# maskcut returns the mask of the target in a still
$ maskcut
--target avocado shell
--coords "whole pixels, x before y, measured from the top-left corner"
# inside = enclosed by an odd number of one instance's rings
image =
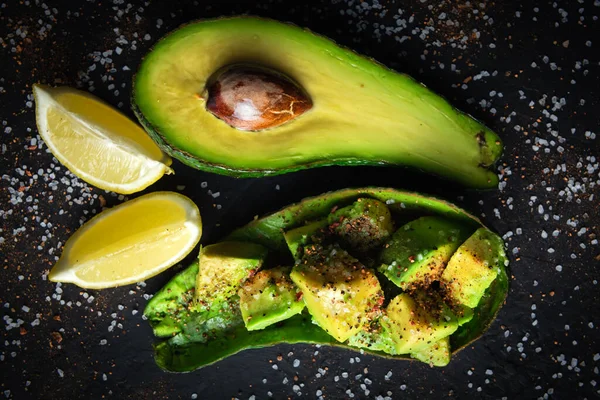
[[[260,243],[274,252],[283,253],[288,250],[282,232],[328,215],[333,208],[348,205],[359,198],[369,197],[385,202],[394,216],[439,215],[479,228],[483,225],[477,218],[452,203],[423,195],[389,188],[361,188],[357,189],[345,189],[309,198],[249,223],[231,233],[225,240],[238,240]],[[154,345],[156,363],[166,371],[185,372],[206,366],[246,349],[266,347],[281,343],[311,343],[341,347],[356,351],[360,350],[338,342],[311,322],[309,316],[302,314],[260,331],[248,332],[241,323],[203,343],[178,335],[169,340],[160,342]],[[498,276],[485,293],[474,313],[473,319],[460,327],[450,336],[451,354],[455,354],[483,335],[490,326],[505,301],[508,290],[508,278],[505,267],[508,263],[503,250],[499,248]],[[149,303],[144,312],[153,326],[159,325],[164,317],[160,310],[165,308],[165,303],[173,301],[194,288],[195,279],[185,279],[186,275],[194,274],[197,269],[197,262],[172,279]],[[407,355],[395,356],[362,348],[361,352],[387,358],[413,360]]]

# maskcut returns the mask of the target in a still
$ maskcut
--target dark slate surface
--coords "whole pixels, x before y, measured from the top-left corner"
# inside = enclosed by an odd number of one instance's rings
[[[600,385],[599,297],[597,280],[600,268],[599,223],[599,91],[600,1],[525,2],[383,1],[330,0],[307,5],[302,2],[200,2],[186,3],[150,1],[0,1],[0,232],[2,339],[0,350],[0,395],[11,399],[136,398],[278,398],[377,398],[599,398]],[[498,191],[473,192],[400,168],[327,168],[260,180],[239,180],[198,172],[175,162],[176,176],[165,177],[147,191],[166,189],[184,192],[200,206],[205,225],[204,243],[210,243],[253,217],[322,191],[350,186],[381,185],[424,191],[456,202],[479,215],[492,228],[505,237],[511,259],[511,288],[506,306],[484,337],[458,355],[446,369],[432,369],[422,364],[385,360],[341,350],[298,345],[249,351],[190,374],[171,374],[160,371],[152,361],[152,332],[140,315],[148,299],[180,266],[148,281],[146,285],[96,291],[52,284],[44,278],[70,234],[95,213],[124,199],[80,182],[50,156],[36,132],[31,93],[31,83],[67,84],[89,90],[131,115],[129,101],[132,75],[142,56],[159,37],[186,21],[246,12],[291,21],[319,32],[419,79],[497,131],[507,144],[499,171],[503,179]]]

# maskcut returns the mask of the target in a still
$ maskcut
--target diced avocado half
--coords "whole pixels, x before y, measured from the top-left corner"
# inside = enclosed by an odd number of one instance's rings
[[[498,178],[493,168],[503,149],[501,141],[495,133],[478,121],[452,107],[447,101],[407,75],[395,72],[376,62],[337,45],[333,41],[296,26],[262,18],[243,16],[200,21],[183,26],[160,40],[144,58],[134,78],[132,102],[134,112],[151,137],[170,155],[195,168],[240,177],[255,177],[289,172],[312,167],[331,165],[407,165],[458,181],[468,187],[491,188],[497,186]],[[222,67],[240,62],[257,64],[278,70],[295,81],[307,92],[313,103],[312,109],[295,119],[277,127],[257,132],[239,131],[206,110],[203,92],[210,77]]]
[[[312,321],[312,317],[307,311],[260,330],[248,331],[239,310],[238,295],[233,295],[226,304],[230,307],[217,307],[218,313],[210,318],[198,320],[198,314],[190,311],[188,306],[193,300],[190,294],[194,291],[196,266],[192,265],[177,276],[155,295],[144,311],[153,328],[170,321],[175,327],[174,336],[155,345],[155,360],[161,368],[171,371],[188,371],[208,365],[245,349],[269,346],[281,343],[313,343],[341,347],[356,351],[358,346],[366,353],[394,359],[408,359],[410,355],[391,355],[389,349],[393,344],[376,336],[381,327],[381,318],[369,320],[358,334],[343,343],[339,342]],[[475,230],[482,225],[476,218],[451,203],[413,193],[384,188],[361,188],[340,190],[304,200],[265,217],[255,220],[231,233],[225,240],[261,244],[271,253],[289,257],[289,251],[283,233],[311,222],[326,218],[334,208],[340,209],[350,205],[360,198],[372,198],[386,203],[394,216],[406,220],[406,216],[425,215],[438,215],[456,221]],[[507,261],[501,239],[492,242],[499,257],[493,259],[498,273],[473,311],[472,319],[460,325],[457,314],[457,329],[449,336],[450,350],[454,354],[481,336],[486,331],[504,302],[508,290]],[[411,354],[412,358],[428,357],[428,363],[437,364],[425,348]]]

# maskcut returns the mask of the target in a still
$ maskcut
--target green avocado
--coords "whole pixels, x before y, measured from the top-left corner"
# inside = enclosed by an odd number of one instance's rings
[[[248,330],[259,330],[278,322],[289,318],[301,312],[305,308],[305,304],[302,302],[295,286],[289,277],[289,268],[281,267],[259,271],[244,282],[238,291],[241,312],[245,325]]]
[[[391,214],[388,208],[383,202],[373,199],[366,198],[359,199],[351,205],[337,210],[328,216],[328,221],[333,232],[350,248],[358,252],[365,252],[379,246],[390,236],[394,229]]]
[[[480,122],[452,107],[447,101],[407,75],[393,71],[371,59],[339,46],[329,39],[293,25],[256,17],[243,16],[200,21],[183,26],[160,40],[145,57],[134,78],[132,100],[134,112],[151,137],[168,153],[186,164],[199,169],[240,177],[257,177],[328,165],[407,165],[455,180],[469,187],[488,188],[497,186],[498,178],[493,167],[500,155],[503,147],[498,136]],[[312,101],[312,108],[287,123],[258,131],[244,131],[234,128],[207,110],[206,89],[213,75],[224,67],[240,63],[250,63],[275,70],[297,83]]]
[[[295,260],[297,261],[301,259],[303,255],[303,249],[305,245],[318,242],[319,240],[327,235],[329,231],[327,228],[329,224],[327,219],[322,219],[291,230],[284,233],[284,237],[290,251]]]
[[[386,310],[386,314],[382,320],[382,324],[388,332],[395,345],[394,350],[396,354],[418,353],[439,340],[449,336],[458,329],[458,323],[456,317],[440,298],[421,292],[416,292],[412,294],[403,293],[392,299]]]
[[[336,210],[329,214],[328,217],[285,232],[284,237],[294,259],[298,260],[302,258],[304,246],[321,242],[328,239],[341,242],[354,251],[362,253],[381,245],[390,235],[393,230],[393,223],[390,211],[384,203],[375,199],[365,198],[356,201],[351,205]]]
[[[436,216],[426,216],[410,222],[398,229],[393,235],[380,254],[381,265],[378,270],[402,289],[407,290],[413,287],[428,286],[434,281],[438,280],[450,258],[472,231],[455,221]]]
[[[441,276],[442,287],[448,292],[448,296],[454,303],[473,308],[478,304],[485,291],[496,277],[506,258],[502,240],[495,234],[484,228],[480,228],[464,243],[455,252]]]
[[[388,354],[395,354],[395,345],[391,335],[385,328],[381,322],[384,315],[380,315],[371,322],[367,324],[356,334],[348,339],[347,344],[354,347],[366,349],[372,351],[376,351]]]
[[[376,311],[383,301],[383,294],[377,278],[371,270],[363,266],[359,261],[337,246],[332,246],[327,248],[318,250],[311,254],[305,255],[301,262],[294,267],[290,275],[292,280],[302,292],[302,297],[308,310],[317,324],[337,340],[343,342],[361,330],[362,326],[369,322]]]
[[[448,365],[451,357],[451,353],[449,337],[446,337],[424,348],[418,352],[412,353],[411,357],[418,360],[431,365],[432,366],[440,367]]]
[[[474,312],[472,308],[461,305],[457,307],[454,307],[452,310],[455,314],[457,317],[458,325],[461,326],[467,323],[472,320],[474,316]]]
[[[199,259],[199,270],[196,280],[195,296],[198,309],[210,308],[216,301],[225,301],[237,292],[243,281],[249,277],[260,268],[267,255],[267,249],[258,244],[242,242],[227,241],[203,247],[200,252]]]
[[[480,337],[489,327],[505,300],[508,289],[507,263],[503,252],[497,252],[496,277],[485,290],[476,307],[472,310],[453,303],[444,288],[434,285],[427,290],[404,293],[412,302],[403,302],[414,307],[404,314],[392,305],[399,301],[394,291],[383,288],[385,298],[393,299],[386,309],[383,305],[378,280],[369,269],[341,249],[326,253],[321,241],[307,248],[311,263],[296,265],[296,272],[309,272],[299,280],[305,280],[307,290],[302,289],[302,301],[308,304],[306,294],[333,302],[293,316],[258,330],[247,330],[241,310],[241,301],[238,289],[256,273],[267,250],[271,259],[290,258],[284,234],[315,221],[326,219],[332,213],[365,198],[376,199],[386,204],[395,220],[407,221],[418,216],[434,215],[456,221],[474,230],[482,224],[474,217],[451,203],[418,194],[386,188],[360,188],[341,190],[306,199],[261,218],[255,219],[227,236],[221,246],[206,246],[200,259],[201,263],[213,259],[212,265],[222,268],[224,259],[232,258],[241,261],[215,273],[214,279],[231,282],[225,286],[218,282],[212,285],[216,290],[198,287],[196,277],[201,270],[197,261],[170,280],[147,304],[144,314],[160,339],[154,346],[155,360],[160,367],[169,371],[190,371],[216,362],[246,349],[272,346],[281,343],[306,343],[341,347],[349,350],[397,360],[422,357],[425,362],[442,365],[428,347],[449,336],[450,349],[453,355]],[[402,342],[403,326],[415,330],[413,337]],[[200,310],[195,306],[198,289],[203,291]],[[333,258],[334,269],[323,267]],[[323,322],[323,315],[332,319],[332,323]],[[335,330],[337,338],[331,335]]]

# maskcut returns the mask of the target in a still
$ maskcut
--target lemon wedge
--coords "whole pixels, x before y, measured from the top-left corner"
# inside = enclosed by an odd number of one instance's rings
[[[35,84],[33,90],[36,106],[36,119],[39,133],[54,156],[77,176],[89,183],[102,189],[124,194],[140,191],[152,184],[166,173],[173,173],[169,167],[171,160],[151,139],[143,129],[120,112],[89,93],[67,87],[53,87]]]
[[[202,230],[202,223],[198,207],[187,197],[173,192],[154,192],[129,201],[102,212],[87,222],[72,235],[65,244],[61,257],[49,273],[50,281],[73,283],[84,288],[98,289],[125,285],[138,282],[156,275],[183,259],[199,242]]]

